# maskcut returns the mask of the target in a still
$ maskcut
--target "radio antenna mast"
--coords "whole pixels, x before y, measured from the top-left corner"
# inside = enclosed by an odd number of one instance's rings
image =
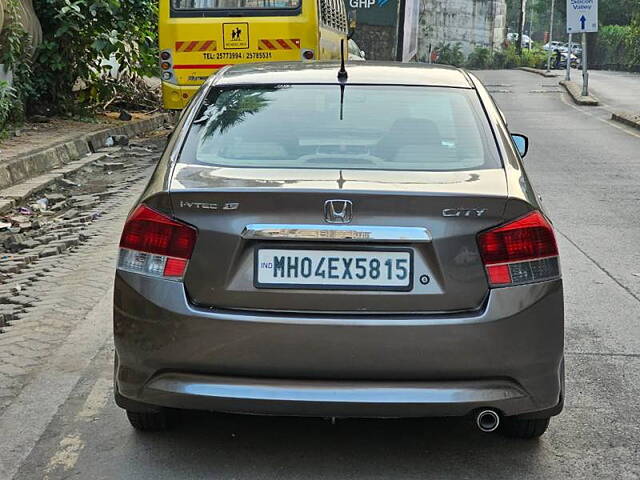
[[[340,47],[341,53],[341,65],[337,77],[340,84],[340,120],[343,120],[344,96],[345,89],[346,83],[348,76],[345,66],[344,50],[344,39],[341,39]]]
[[[344,43],[344,39],[341,39],[340,47],[341,59],[341,64],[340,69],[338,73],[338,79],[340,82],[344,82],[347,80],[348,76],[345,66],[345,59],[344,50],[345,52]]]

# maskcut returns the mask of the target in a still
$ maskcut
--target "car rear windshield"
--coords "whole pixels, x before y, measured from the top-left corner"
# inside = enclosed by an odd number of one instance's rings
[[[197,113],[181,155],[181,162],[231,167],[288,168],[312,168],[441,171],[500,168],[500,162],[492,133],[475,91],[466,89],[427,87],[336,85],[276,85],[256,87],[212,89]]]
[[[300,4],[300,0],[173,0],[172,5],[174,10],[219,10],[238,9],[242,10],[267,9],[282,9],[297,8]]]

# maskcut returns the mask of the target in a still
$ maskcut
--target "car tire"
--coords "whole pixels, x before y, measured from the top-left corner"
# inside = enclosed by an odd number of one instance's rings
[[[129,421],[133,428],[141,432],[154,431],[163,431],[169,428],[168,414],[164,411],[154,412],[139,412],[127,410],[126,413]]]
[[[550,418],[528,419],[524,419],[515,417],[511,418],[507,417],[503,419],[501,426],[501,433],[511,438],[528,439],[534,439],[538,438],[544,434],[549,426]]]

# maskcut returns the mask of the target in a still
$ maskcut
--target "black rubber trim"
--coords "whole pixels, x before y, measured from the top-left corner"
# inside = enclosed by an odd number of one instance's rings
[[[171,9],[170,14],[170,18],[233,18],[256,17],[296,16],[302,15],[302,5],[299,6],[292,8],[275,8],[253,9]]]
[[[564,407],[564,396],[561,394],[559,402],[556,406],[549,409],[536,412],[532,412],[527,414],[513,416],[512,418],[522,419],[524,420],[531,419],[541,419],[548,418],[559,415],[562,411]]]
[[[115,402],[117,406],[131,412],[148,413],[157,413],[161,412],[164,408],[129,399],[123,396],[115,388],[114,393]]]

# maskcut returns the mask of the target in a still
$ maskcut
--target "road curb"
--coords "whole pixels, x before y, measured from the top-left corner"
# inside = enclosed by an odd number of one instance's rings
[[[612,114],[611,119],[618,122],[639,130],[640,130],[640,115],[626,112],[616,112]]]
[[[110,136],[119,135],[125,135],[131,137],[157,129],[172,120],[170,114],[164,113],[143,120],[139,120],[115,127],[108,127],[101,130],[80,136],[75,139],[22,155],[4,165],[0,165],[0,197],[4,196],[2,190],[65,165],[73,161],[81,158],[105,146],[105,142]]]
[[[0,215],[4,215],[8,213],[18,204],[28,197],[36,193],[45,189],[53,183],[58,181],[71,175],[87,166],[106,158],[111,152],[119,150],[122,147],[103,147],[97,152],[88,154],[79,159],[65,164],[59,168],[55,168],[46,173],[11,186],[7,188],[0,190]],[[137,133],[145,133],[143,130]],[[142,140],[143,145],[146,140]],[[158,126],[162,126],[161,122]]]
[[[563,81],[558,82],[565,88],[576,104],[584,106],[599,106],[599,101],[596,97],[592,96],[582,96],[582,87],[572,81],[561,80]]]
[[[554,73],[548,72],[545,70],[527,67],[520,67],[517,69],[527,72],[536,74],[542,76],[546,78],[556,78],[558,75]]]

